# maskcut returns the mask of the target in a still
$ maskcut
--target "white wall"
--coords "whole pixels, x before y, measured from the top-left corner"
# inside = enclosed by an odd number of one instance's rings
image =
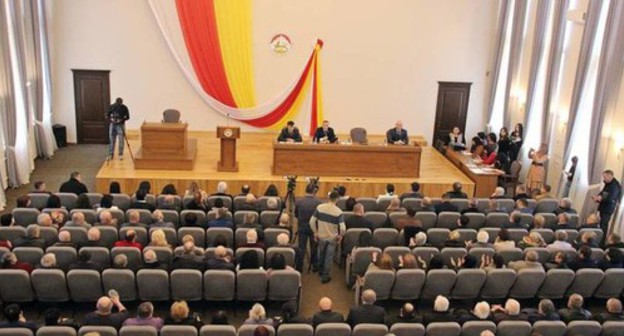
[[[258,102],[262,102],[282,91],[293,78],[298,76],[316,38],[322,38],[326,43],[321,55],[325,115],[339,132],[345,132],[355,125],[367,127],[370,133],[381,133],[392,126],[396,119],[402,119],[410,133],[432,138],[437,96],[437,81],[473,81],[466,134],[473,134],[485,124],[485,93],[489,80],[486,76],[491,57],[498,2],[494,0],[482,1],[458,0],[397,0],[390,2],[368,0],[316,1],[290,0],[259,0],[253,2],[254,60]],[[71,69],[111,69],[111,97],[122,96],[131,110],[132,118],[128,126],[135,129],[144,120],[158,120],[164,108],[177,108],[183,112],[183,119],[190,122],[192,129],[213,130],[216,125],[224,122],[224,118],[207,106],[187,82],[171,54],[155,22],[147,1],[100,0],[49,0],[54,96],[53,104],[54,122],[68,126],[68,141],[76,141],[73,86]],[[293,39],[293,49],[285,56],[273,55],[267,44],[275,33],[285,33]],[[306,131],[309,118],[309,103],[296,120]]]

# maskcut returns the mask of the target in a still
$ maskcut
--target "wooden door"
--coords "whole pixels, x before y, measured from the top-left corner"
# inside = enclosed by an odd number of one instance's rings
[[[435,146],[436,140],[442,140],[446,142],[448,135],[455,126],[459,127],[466,137],[465,131],[467,112],[469,100],[471,83],[451,82],[438,82],[439,84],[435,123],[434,126],[434,137],[432,142]]]
[[[106,112],[110,103],[109,70],[80,70],[72,69],[73,73],[76,116],[77,143],[82,144],[106,144],[109,142],[108,135],[108,124],[105,118]]]

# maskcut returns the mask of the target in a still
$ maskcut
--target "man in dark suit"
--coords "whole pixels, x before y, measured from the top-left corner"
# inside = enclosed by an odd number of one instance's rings
[[[405,145],[409,143],[408,135],[407,130],[403,129],[403,125],[402,121],[397,121],[395,124],[395,128],[388,130],[386,134],[387,139],[387,143],[390,144]]]
[[[450,301],[445,297],[440,295],[435,298],[433,312],[427,313],[423,316],[423,324],[426,326],[431,323],[438,322],[456,322],[456,317],[449,311]]]
[[[330,121],[324,120],[322,124],[322,127],[318,127],[316,130],[313,140],[314,142],[323,143],[335,143],[338,139],[335,134],[333,128],[329,127],[329,122]]]
[[[404,193],[400,195],[400,200],[402,201],[407,198],[423,198],[423,194],[420,191],[420,184],[417,182],[412,182],[411,185],[411,191],[409,192]]]
[[[132,209],[146,209],[152,212],[156,209],[154,205],[147,202],[146,200],[147,192],[143,189],[138,189],[135,195],[136,199],[136,200],[131,206]]]
[[[594,315],[594,320],[598,321],[601,324],[608,321],[623,321],[624,319],[622,303],[619,299],[615,298],[610,298],[606,303],[606,312],[597,314]]]
[[[462,184],[459,182],[454,182],[453,185],[453,190],[448,192],[444,194],[449,196],[449,198],[454,199],[466,199],[468,198],[467,194],[462,191]]]
[[[313,327],[315,328],[319,325],[325,323],[344,323],[344,318],[342,314],[337,312],[332,311],[332,301],[327,297],[322,297],[319,302],[319,307],[320,311],[313,316],[312,321]]]
[[[382,324],[385,320],[385,309],[382,307],[374,305],[376,298],[376,293],[371,288],[363,292],[361,297],[362,303],[360,306],[352,307],[349,312],[347,319],[347,323],[351,325],[352,328],[359,324],[366,323],[373,323]]]
[[[62,184],[58,192],[73,193],[79,195],[83,193],[88,193],[87,187],[81,181],[81,177],[79,172],[75,171],[70,174],[70,179]]]
[[[451,203],[450,202],[450,198],[448,194],[449,193],[445,193],[442,198],[442,203],[440,203],[434,206],[435,212],[438,214],[442,212],[458,212],[458,207]]]
[[[103,267],[104,266],[96,262],[92,261],[92,256],[90,252],[83,249],[78,255],[77,261],[69,265],[69,270],[79,269],[81,270],[86,269],[91,270],[95,270],[102,273]]]
[[[393,317],[389,317],[386,322],[389,328],[396,323],[422,323],[422,318],[415,314],[414,306],[410,303],[405,303],[400,310],[399,315]]]
[[[364,206],[360,203],[356,203],[353,208],[353,216],[349,216],[345,221],[345,225],[347,229],[359,228],[363,228],[373,230],[373,224],[371,221],[364,217],[365,212],[364,211]]]
[[[609,170],[605,170],[603,173],[603,178],[604,186],[601,192],[597,195],[592,197],[595,202],[599,203],[598,210],[600,214],[600,226],[605,233],[604,237],[608,231],[609,223],[612,215],[615,211],[617,203],[621,195],[621,187],[619,182],[614,177],[613,171]]]
[[[291,142],[289,143],[298,142],[302,142],[302,138],[300,133],[298,129],[295,125],[293,121],[288,121],[287,126],[282,129],[279,136],[278,137],[278,141],[281,142]]]
[[[207,262],[206,269],[222,270],[226,270],[235,271],[235,267],[227,253],[226,247],[221,246],[217,246],[214,252],[214,257],[209,259]]]

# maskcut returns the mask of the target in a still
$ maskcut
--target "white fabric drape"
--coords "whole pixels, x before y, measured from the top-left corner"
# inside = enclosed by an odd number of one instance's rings
[[[255,107],[249,108],[234,108],[226,105],[220,102],[209,95],[203,90],[199,81],[196,76],[190,59],[187,51],[182,31],[180,26],[176,7],[175,0],[149,0],[150,6],[159,27],[173,55],[185,76],[199,95],[211,108],[225,116],[230,116],[239,120],[247,120],[259,118],[276,109],[285,99],[295,86],[299,77],[299,73],[295,75],[290,85],[272,99]],[[308,58],[302,60],[302,64],[301,69],[303,69]],[[311,44],[311,52],[315,44]]]
[[[516,0],[514,6],[513,19],[511,27],[511,36],[509,58],[509,63],[507,71],[507,80],[505,90],[503,114],[503,125],[507,126],[511,125],[511,114],[512,103],[511,98],[512,88],[516,85],[519,80],[520,74],[520,63],[523,46],[523,34],[526,20],[528,1]],[[517,108],[517,106],[513,106],[513,108]]]
[[[494,114],[497,89],[500,78],[502,64],[505,45],[506,28],[508,23],[509,15],[510,0],[501,0],[499,10],[497,24],[497,28],[494,51],[494,60],[491,71],[492,80],[490,84],[490,88],[488,106],[488,124],[492,125],[492,118]]]

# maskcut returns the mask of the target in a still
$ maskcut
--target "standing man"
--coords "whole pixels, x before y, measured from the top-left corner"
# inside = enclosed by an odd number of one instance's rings
[[[308,240],[310,244],[310,263],[314,272],[318,271],[317,256],[317,244],[314,238],[314,233],[310,226],[310,220],[317,208],[322,202],[316,197],[317,187],[313,184],[308,184],[306,187],[306,193],[304,197],[297,200],[295,206],[295,215],[298,220],[298,233],[297,231],[300,256],[300,260],[296,260],[296,269],[302,272],[303,266],[303,257],[307,250]]]
[[[115,141],[118,137],[118,155],[120,160],[123,160],[124,141],[125,133],[125,121],[129,119],[129,111],[126,105],[123,104],[122,98],[116,98],[115,103],[110,106],[107,113],[106,118],[109,122],[109,159],[113,159],[114,155],[114,149]]]
[[[604,187],[598,195],[592,197],[593,200],[598,203],[598,210],[600,214],[600,226],[604,233],[603,238],[608,235],[609,224],[612,214],[616,211],[616,206],[621,196],[621,187],[619,182],[614,177],[613,171],[609,170],[605,170],[603,173],[603,177]]]
[[[81,180],[81,176],[79,172],[75,171],[70,174],[70,179],[62,184],[58,192],[67,193],[73,193],[79,195],[84,193],[88,193],[88,190],[85,184]]]
[[[386,135],[388,144],[405,145],[409,143],[408,135],[407,130],[403,129],[403,124],[400,120],[395,123],[395,127],[387,131]]]
[[[329,199],[327,203],[322,204],[317,207],[310,220],[310,226],[315,235],[315,238],[318,244],[318,251],[319,273],[322,284],[331,281],[330,271],[336,247],[346,229],[343,217],[342,210],[335,205],[339,199],[339,195],[336,191],[332,191],[329,195]]]
[[[578,163],[578,158],[579,157],[575,156],[571,159],[572,164],[567,172],[564,172],[564,173],[566,177],[566,182],[564,186],[564,189],[562,197],[565,198],[569,196],[569,194],[575,174],[577,165]]]
[[[322,127],[318,127],[316,130],[313,140],[314,142],[323,143],[335,143],[338,139],[335,134],[333,128],[329,127],[329,121],[325,120],[322,123]]]
[[[298,142],[302,142],[302,137],[297,127],[295,127],[295,123],[292,121],[288,121],[287,126],[282,129],[279,136],[278,137],[278,141],[281,142],[286,142],[291,143]]]

